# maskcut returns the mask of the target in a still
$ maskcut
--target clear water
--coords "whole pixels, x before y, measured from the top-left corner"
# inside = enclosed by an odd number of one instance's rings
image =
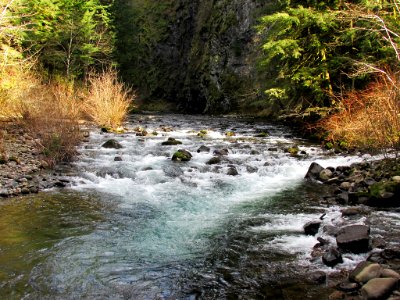
[[[140,138],[133,131],[123,134],[92,132],[89,141],[80,147],[80,156],[74,167],[76,175],[70,188],[60,191],[52,191],[31,197],[3,201],[0,206],[0,297],[14,299],[196,299],[250,299],[293,299],[313,296],[310,287],[292,280],[306,275],[309,270],[324,267],[310,258],[312,247],[317,243],[316,238],[303,236],[302,228],[305,223],[318,218],[324,212],[328,214],[327,223],[338,223],[338,208],[317,206],[324,189],[322,185],[306,183],[303,178],[311,162],[316,161],[326,167],[348,164],[362,157],[331,157],[318,148],[292,136],[289,128],[235,118],[220,118],[173,115],[139,115],[133,117],[128,127],[142,126],[149,132],[157,131],[160,135]],[[206,165],[215,149],[227,148],[230,153],[220,165]],[[194,155],[190,162],[171,162],[171,156],[177,149],[186,149]],[[309,155],[301,158],[292,157],[283,150],[290,145],[297,145]],[[123,149],[105,149],[100,146],[111,137],[123,145]],[[169,136],[184,142],[177,146],[160,146]],[[364,257],[351,256],[345,259],[345,265],[351,266]],[[196,153],[201,144],[211,147],[210,153]],[[233,166],[238,170],[239,176],[227,176],[227,170]],[[269,137],[254,138],[256,132],[269,132]],[[199,130],[208,130],[204,138],[198,136]],[[227,131],[236,132],[234,137],[225,137]],[[116,156],[122,157],[122,161],[113,161]],[[397,214],[389,219],[396,221]]]

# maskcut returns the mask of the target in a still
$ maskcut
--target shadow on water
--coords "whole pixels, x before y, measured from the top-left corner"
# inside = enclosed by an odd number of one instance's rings
[[[332,290],[325,286],[318,285],[310,280],[310,274],[315,271],[310,264],[299,264],[299,253],[289,253],[283,249],[267,247],[278,237],[289,234],[286,229],[279,231],[270,230],[266,231],[251,230],[255,228],[264,227],[268,228],[270,219],[285,216],[289,218],[298,214],[311,214],[316,217],[323,214],[323,209],[316,207],[319,203],[321,196],[325,191],[325,187],[318,184],[304,183],[295,188],[285,190],[272,197],[244,204],[236,208],[242,212],[246,212],[246,217],[242,218],[229,219],[225,225],[226,231],[216,237],[209,243],[213,245],[203,267],[191,270],[185,274],[185,278],[181,278],[181,288],[184,294],[180,294],[178,298],[187,299],[283,299],[287,300],[298,299],[327,299]],[[299,230],[289,233],[300,238],[304,234]]]
[[[38,195],[7,200],[1,200],[0,205],[0,299],[18,299],[29,294],[32,290],[32,286],[29,281],[32,270],[46,260],[52,253],[52,247],[66,238],[79,236],[90,232],[98,223],[103,221],[104,202],[100,203],[94,196],[70,193],[42,193]]]

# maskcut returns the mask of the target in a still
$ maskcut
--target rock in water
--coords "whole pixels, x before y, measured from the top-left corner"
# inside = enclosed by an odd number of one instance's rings
[[[231,176],[235,176],[239,175],[238,171],[237,171],[236,167],[230,167],[227,172],[227,175]]]
[[[186,162],[191,160],[192,156],[190,152],[186,150],[182,149],[179,150],[173,154],[172,159],[172,161],[181,161]]]
[[[221,163],[222,160],[221,157],[217,156],[216,157],[212,157],[209,161],[208,160],[206,164],[211,165],[217,164]]]
[[[364,300],[372,300],[387,299],[387,298],[396,288],[398,283],[398,279],[394,278],[374,278],[376,279],[372,279],[361,288],[361,294]]]
[[[352,225],[345,227],[341,228],[337,234],[336,239],[337,244],[340,249],[346,252],[357,253],[355,254],[367,252],[369,249],[369,245],[370,235],[369,237],[370,229],[368,226],[362,225]]]
[[[321,224],[321,221],[312,221],[305,224],[303,228],[306,235],[313,235],[313,236],[317,234]]]
[[[114,139],[110,139],[112,140],[109,140],[102,145],[103,148],[115,149],[119,149],[123,148],[123,146],[115,140]]]
[[[206,146],[202,145],[202,147],[201,145],[197,151],[198,153],[202,152],[206,152],[206,153],[210,152],[210,148]]]
[[[225,156],[229,154],[229,153],[228,149],[218,149],[220,150],[215,150],[214,153],[214,155],[221,156]]]
[[[305,176],[306,179],[315,180],[319,180],[319,176],[322,170],[323,172],[324,168],[317,163],[313,162],[310,166],[308,171],[306,175]]]
[[[162,142],[162,145],[165,146],[174,145],[178,145],[182,144],[182,142],[178,140],[177,140],[174,138],[168,138],[168,140],[164,142]]]
[[[334,267],[336,265],[340,263],[343,263],[343,259],[341,254],[337,249],[333,248],[332,248],[328,250],[327,250],[324,255],[323,254],[322,260],[324,264],[330,267]]]

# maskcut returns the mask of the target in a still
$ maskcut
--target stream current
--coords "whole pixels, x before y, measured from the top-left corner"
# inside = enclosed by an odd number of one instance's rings
[[[139,125],[151,133],[156,131],[158,136],[139,137],[132,131],[122,134],[91,132],[90,139],[81,146],[79,159],[74,163],[69,179],[73,184],[68,189],[48,191],[35,196],[1,201],[0,209],[0,298],[5,299],[302,299],[323,299],[326,288],[307,283],[306,279],[311,271],[319,270],[334,272],[311,257],[312,248],[317,242],[316,237],[303,235],[303,225],[327,213],[324,224],[334,224],[340,217],[339,207],[319,204],[326,187],[320,184],[307,182],[303,179],[311,162],[316,161],[325,167],[349,164],[364,159],[360,157],[329,156],[317,146],[294,137],[288,127],[274,125],[238,118],[172,115],[134,115],[127,126],[133,128]],[[193,154],[191,162],[173,162],[170,157],[177,149],[186,149]],[[214,150],[227,148],[229,153],[218,165],[207,164]],[[352,267],[366,256],[347,255],[337,269]],[[386,218],[377,211],[375,217],[389,226],[400,226],[398,213]],[[308,154],[293,158],[283,149],[295,145]],[[100,146],[109,139],[115,139],[122,145],[123,149],[105,149]],[[170,137],[182,141],[183,145],[169,146],[160,145]],[[238,176],[227,175],[228,168],[237,168]],[[196,152],[201,145],[209,146],[210,152]],[[269,132],[267,137],[254,137],[261,132]],[[200,130],[208,130],[204,137],[197,136]],[[235,136],[227,137],[225,132],[234,132]],[[123,161],[114,161],[117,156]]]

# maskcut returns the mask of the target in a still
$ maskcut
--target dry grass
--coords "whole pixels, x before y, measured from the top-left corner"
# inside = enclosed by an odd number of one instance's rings
[[[116,70],[109,69],[99,74],[92,74],[88,79],[89,86],[87,98],[85,100],[85,111],[93,121],[100,125],[115,128],[121,125],[125,119],[132,101],[130,95],[130,90],[125,87],[125,85],[118,80]]]
[[[320,125],[329,132],[328,140],[336,141],[344,141],[350,145],[371,151],[382,150],[390,148],[400,149],[400,81],[394,76],[390,76],[393,82],[390,82],[382,76],[378,81],[372,84],[366,89],[360,92],[352,92],[348,94],[342,99],[341,104],[340,112],[333,115],[322,121]]]
[[[52,166],[61,161],[70,161],[76,156],[76,147],[80,142],[82,137],[79,127],[80,109],[82,101],[72,85],[68,84],[54,83],[41,85],[31,90],[30,97],[31,101],[24,107],[22,113],[23,117],[22,122],[23,126],[35,137],[47,163]]]

